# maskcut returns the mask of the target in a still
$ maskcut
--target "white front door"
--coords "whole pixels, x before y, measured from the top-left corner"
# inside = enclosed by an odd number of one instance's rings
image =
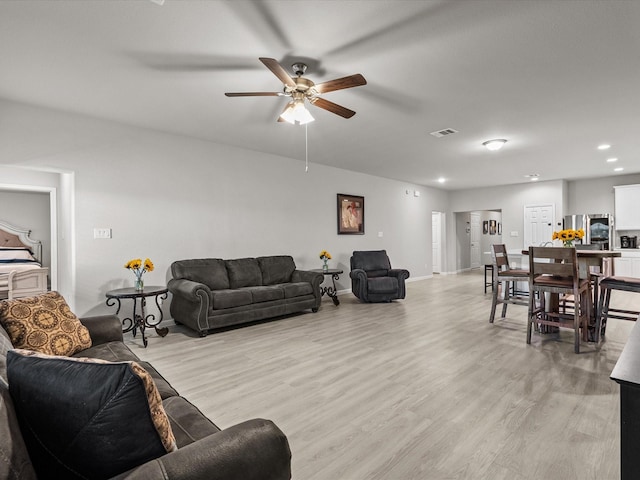
[[[530,246],[540,246],[547,242],[551,242],[555,221],[554,217],[555,207],[552,203],[547,205],[528,205],[524,207],[524,227],[523,248],[527,248]]]
[[[481,232],[481,216],[479,212],[470,212],[470,268],[479,268],[481,265],[480,238]]]

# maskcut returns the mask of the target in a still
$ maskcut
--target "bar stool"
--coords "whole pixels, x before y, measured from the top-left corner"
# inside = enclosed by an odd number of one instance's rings
[[[514,304],[528,306],[528,300],[521,294],[515,295],[516,290],[515,285],[518,282],[528,281],[529,277],[528,271],[521,269],[516,269],[510,267],[505,244],[492,244],[493,253],[492,257],[495,274],[493,277],[493,296],[490,317],[490,324],[494,322],[496,308],[498,303],[502,303],[503,305],[501,318],[505,318],[508,304]],[[502,292],[504,297],[500,299],[500,284],[503,285]]]
[[[611,276],[601,279],[599,283],[600,291],[600,299],[598,303],[598,309],[596,329],[597,341],[599,341],[600,336],[605,336],[606,324],[608,318],[612,318],[636,321],[640,312],[638,311],[613,308],[609,307],[612,290],[627,291],[629,292],[640,293],[640,278],[632,277]]]
[[[494,268],[493,264],[485,264],[484,267],[484,292],[486,295],[487,291],[487,287],[491,285],[493,291],[494,269]],[[491,273],[491,279],[489,282],[487,279],[489,270]]]

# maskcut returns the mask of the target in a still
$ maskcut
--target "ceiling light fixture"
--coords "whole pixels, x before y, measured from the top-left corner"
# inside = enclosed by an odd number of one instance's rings
[[[299,92],[294,92],[294,99],[290,102],[289,102],[280,116],[281,119],[291,124],[295,124],[296,122],[302,125],[312,122],[315,120],[308,110],[306,108],[304,104],[304,98],[302,94],[295,95]]]
[[[525,177],[530,179],[532,181],[537,181],[539,178],[539,174],[537,173],[533,173],[531,174],[526,174]]]
[[[446,179],[443,177],[441,177],[437,179],[438,182],[442,184],[443,183],[445,183]]]
[[[501,149],[507,141],[506,139],[494,139],[492,140],[484,141],[482,145],[486,147],[488,150],[492,151],[496,151]]]
[[[613,158],[609,158],[606,160],[608,163],[612,163],[618,161],[618,158],[614,158],[616,157]]]
[[[624,168],[622,167],[618,167],[613,170],[616,172],[620,172],[624,170]]]
[[[610,144],[602,144],[597,147],[598,150],[606,150],[612,147],[611,146]]]

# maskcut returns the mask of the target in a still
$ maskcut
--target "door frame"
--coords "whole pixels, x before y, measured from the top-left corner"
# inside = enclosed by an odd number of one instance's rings
[[[50,287],[52,291],[58,290],[58,242],[58,228],[57,205],[57,189],[54,187],[11,184],[0,184],[0,190],[18,192],[27,192],[49,193],[50,225],[50,269],[49,273]]]
[[[433,257],[434,243],[433,241],[434,235],[432,230],[432,245],[431,249],[432,255],[432,273],[442,274],[444,269],[444,261],[443,263],[445,246],[444,238],[445,232],[444,224],[445,218],[445,213],[440,211],[432,211],[432,228],[433,230],[434,219],[438,219],[436,221],[439,230],[436,235],[438,246],[438,258]],[[438,270],[436,272],[436,265],[438,266]]]

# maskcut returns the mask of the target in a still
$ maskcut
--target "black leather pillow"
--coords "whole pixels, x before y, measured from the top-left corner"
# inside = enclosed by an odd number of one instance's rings
[[[146,372],[135,362],[108,362],[99,360],[49,356],[23,350],[11,350],[7,356],[7,368],[9,391],[15,407],[23,436],[38,478],[67,479],[106,479],[175,450],[175,440],[155,385]]]

